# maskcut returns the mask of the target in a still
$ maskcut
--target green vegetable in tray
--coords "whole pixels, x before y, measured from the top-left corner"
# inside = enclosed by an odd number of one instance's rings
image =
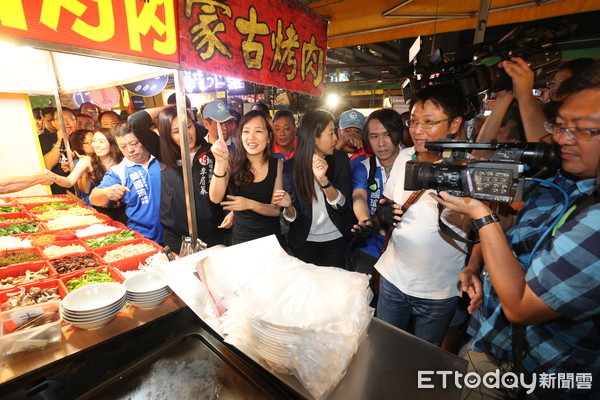
[[[27,252],[7,251],[0,259],[0,267],[8,266],[14,264],[37,261],[41,260],[40,256],[36,253],[31,252]]]
[[[66,282],[66,285],[69,291],[72,291],[82,287],[97,283],[106,282],[116,282],[110,275],[107,268],[99,272],[95,268],[81,275],[80,277],[74,278]]]
[[[76,206],[76,204],[69,204],[61,202],[51,202],[43,205],[37,206],[32,208],[32,211],[43,211],[60,209],[64,209],[71,208]]]
[[[28,221],[28,219],[26,218],[6,218],[0,217],[0,222],[15,222],[24,221]]]
[[[135,239],[135,235],[133,231],[129,230],[123,230],[117,234],[109,234],[103,237],[90,239],[86,241],[87,245],[91,248],[97,248],[117,243],[123,242],[129,240]]]
[[[0,213],[4,213],[19,212],[23,211],[22,208],[18,207],[10,206],[0,206]]]
[[[6,236],[16,234],[30,233],[34,233],[39,232],[39,229],[36,222],[32,222],[30,223],[12,224],[6,227],[0,227],[0,236]]]

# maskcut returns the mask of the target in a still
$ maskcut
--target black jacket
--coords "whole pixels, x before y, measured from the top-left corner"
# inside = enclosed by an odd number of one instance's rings
[[[192,176],[198,236],[210,246],[223,243],[223,230],[218,228],[224,217],[222,206],[210,202],[208,191],[214,167],[214,157],[211,151],[211,144],[201,138],[197,138],[200,146],[192,161]],[[164,244],[170,246],[173,251],[178,252],[181,244],[181,235],[189,236],[182,167],[177,168],[161,165],[161,188],[160,221],[164,228]],[[149,114],[144,111],[139,111],[129,117],[128,121],[135,135],[145,148],[157,159],[161,161],[159,136],[149,128],[151,121]]]
[[[341,151],[335,151],[333,155],[325,157],[329,165],[327,174],[334,188],[341,192],[345,198],[345,202],[342,207],[335,209],[325,200],[327,211],[331,220],[347,241],[351,235],[351,229],[354,223],[354,215],[352,211],[352,201],[351,172],[349,160],[347,154]],[[312,203],[308,203],[298,198],[294,184],[294,157],[284,162],[283,178],[284,188],[290,195],[293,205],[296,210],[296,218],[290,225],[288,236],[288,243],[291,249],[295,250],[304,244],[308,236],[312,222]],[[323,191],[318,191],[316,196],[324,196]]]

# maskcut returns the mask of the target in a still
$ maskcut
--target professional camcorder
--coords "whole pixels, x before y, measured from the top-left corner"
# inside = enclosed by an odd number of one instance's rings
[[[521,201],[523,197],[523,187],[527,174],[536,171],[540,171],[536,176],[550,173],[560,167],[560,158],[554,150],[554,146],[543,143],[499,143],[494,141],[490,143],[472,143],[465,141],[444,139],[425,143],[425,147],[433,153],[438,152],[443,157],[443,161],[439,163],[412,161],[407,162],[405,172],[405,190],[434,189],[438,191],[445,191],[455,196],[466,197],[501,203],[509,203],[515,201]],[[467,150],[493,150],[493,155],[486,161],[473,160],[463,165],[451,163],[456,160],[466,160],[470,155]]]
[[[442,84],[452,84],[460,88],[465,98],[470,99],[479,94],[489,91],[512,90],[512,81],[505,71],[497,65],[500,61],[507,60],[513,57],[520,57],[527,61],[530,67],[534,72],[534,87],[542,86],[558,69],[561,59],[561,53],[556,41],[566,37],[575,30],[576,24],[564,24],[556,30],[532,28],[527,30],[522,24],[514,29],[497,42],[486,42],[457,49],[454,60],[450,62],[444,62],[441,48],[434,52],[428,65],[423,67],[417,65],[415,69],[415,77],[410,79],[410,85],[404,85],[405,98],[410,98],[412,92],[429,85]]]

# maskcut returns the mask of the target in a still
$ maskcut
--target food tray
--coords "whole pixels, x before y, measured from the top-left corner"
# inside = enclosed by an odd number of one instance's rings
[[[51,231],[44,231],[42,232],[26,234],[22,234],[12,235],[21,239],[27,239],[31,240],[33,246],[42,246],[46,244],[44,244],[38,245],[34,243],[33,238],[44,235],[53,234],[53,232]],[[48,244],[56,242],[56,239],[51,242],[47,243]]]
[[[9,266],[25,264],[35,262],[42,261],[45,259],[43,255],[40,250],[36,247],[33,247],[29,248],[23,248],[0,251],[0,258],[5,256],[4,255],[11,252],[24,253],[33,253],[37,254],[40,258],[39,260],[35,261],[27,261],[8,265],[0,267],[0,269],[9,267]]]
[[[49,302],[23,307],[0,313],[0,355],[3,360],[9,360],[25,352],[30,352],[40,350],[61,342],[62,338],[61,323],[62,325],[62,316],[60,308],[60,301],[51,301]],[[47,323],[39,326],[30,328],[15,332],[19,320],[42,314],[47,312],[54,312]]]
[[[49,203],[54,203],[58,202],[63,203],[70,205],[74,204],[76,202],[69,198],[68,200],[54,200],[42,203],[30,203],[22,204],[21,207],[24,207],[27,211],[34,212],[41,212],[39,211],[32,211],[34,207],[35,208]]]
[[[52,266],[57,272],[59,276],[63,276],[77,272],[81,270],[92,268],[101,268],[106,266],[106,263],[99,257],[91,252],[83,252],[81,253],[75,253],[67,255],[54,259],[49,260]],[[81,255],[90,255],[97,261],[99,265],[95,267],[87,267],[79,269],[69,272],[65,273],[61,273],[59,267],[56,266],[56,262],[59,260],[62,260],[66,258],[72,258]]]
[[[69,196],[63,195],[53,195],[51,196],[25,196],[13,198],[14,203],[25,204],[34,204],[38,205],[50,202],[74,202]],[[31,201],[29,200],[35,199],[35,201]]]
[[[99,248],[92,250],[92,253],[94,253],[101,258],[108,265],[121,269],[126,270],[127,267],[133,267],[137,268],[139,264],[144,262],[148,257],[162,250],[162,247],[150,240],[146,239],[137,239],[126,242],[119,243]],[[151,245],[155,250],[125,258],[117,261],[107,262],[103,258],[106,253],[119,247],[129,245],[140,244],[145,243]]]
[[[90,214],[90,216],[92,215],[102,221],[99,221],[91,223],[87,223],[79,225],[70,226],[62,228],[53,229],[53,231],[59,231],[64,230],[66,229],[75,231],[98,223],[104,223],[107,221],[111,221],[109,217],[103,214],[99,213],[93,213],[95,214]],[[50,229],[47,227],[46,225],[46,229]],[[46,220],[49,221],[54,221],[52,220]]]
[[[109,220],[105,222],[98,222],[97,224],[101,224],[110,226],[115,228],[113,231],[107,232],[102,233],[98,234],[82,236],[78,236],[80,239],[84,240],[95,235],[105,235],[110,233],[114,233],[116,231],[120,231],[124,229],[127,229],[132,230],[125,225],[117,221],[113,220]],[[92,226],[96,224],[92,224],[74,229],[75,230],[84,228]]]
[[[47,266],[49,271],[49,276],[45,278],[37,279],[36,280],[20,284],[14,286],[19,286],[33,282],[37,282],[49,279],[57,278],[58,274],[51,264],[46,261],[39,261],[30,263],[14,264],[8,267],[0,268],[0,279],[11,277],[15,277],[23,275],[28,271],[38,271]],[[8,290],[12,290],[14,288],[7,288],[3,289],[0,289],[0,291]]]
[[[60,258],[71,255],[84,253],[90,251],[89,247],[82,241],[78,239],[72,240],[58,240],[52,243],[44,245],[39,245],[38,247],[43,253],[45,258],[49,259],[54,258]],[[65,254],[59,257],[50,257],[45,254],[44,251],[47,247],[52,246],[65,247],[71,245],[78,245],[83,247],[85,251],[79,251]]]
[[[3,205],[5,205],[9,203],[13,203],[16,201],[13,198],[9,197],[0,197],[0,206]]]
[[[2,207],[17,207],[20,209],[17,211],[12,211],[8,212],[4,211],[0,211],[0,216],[3,214],[11,213],[16,212],[26,212],[26,210],[23,205],[16,203],[0,203],[0,210],[2,210],[1,206]]]
[[[97,268],[89,268],[81,270],[68,274],[61,276],[60,279],[68,293],[67,282],[73,278],[77,278],[91,270],[96,270],[100,272],[104,272],[107,268],[110,275],[115,281],[119,283],[123,283],[124,277],[114,268],[105,265]]]
[[[35,211],[28,211],[36,220],[41,221],[47,221],[54,220],[60,217],[46,218],[42,218],[41,215],[50,211],[62,211],[69,210],[73,208],[78,208],[83,209],[88,211],[88,214],[72,214],[78,216],[87,216],[92,215],[101,218],[96,214],[100,214],[96,210],[90,207],[78,205],[75,207],[49,210]]]
[[[113,246],[111,245],[103,246],[95,248],[89,247],[86,241],[92,239],[97,239],[102,238],[110,234],[117,234],[124,230],[128,230],[134,232],[134,238],[126,241],[120,242],[114,244],[120,245],[131,244],[129,243],[137,239],[144,239],[144,236],[138,232],[132,229],[125,227],[124,229],[116,230],[112,232],[107,232],[95,235],[87,236],[81,239],[91,250],[101,249],[108,246]]]
[[[63,283],[60,279],[48,279],[46,280],[38,281],[25,284],[19,286],[11,289],[0,291],[0,305],[2,310],[6,310],[4,304],[8,299],[10,294],[19,293],[22,288],[29,292],[30,289],[34,287],[38,287],[42,289],[45,289],[58,287],[58,293],[61,299],[65,297],[68,293],[68,291]]]
[[[43,222],[32,220],[29,221],[8,222],[0,222],[0,228],[4,228],[9,226],[12,224],[17,224],[30,223],[35,222],[37,225],[39,232],[33,232],[37,233],[48,230],[48,229]],[[26,234],[14,234],[15,236],[20,235],[29,235],[33,233],[24,233]]]
[[[25,219],[33,221],[35,219],[34,218],[30,213],[26,212],[14,212],[10,213],[0,213],[0,218],[6,219],[10,219],[25,218]],[[8,221],[0,221],[0,222],[5,223]],[[24,221],[16,221],[19,222],[26,222]]]

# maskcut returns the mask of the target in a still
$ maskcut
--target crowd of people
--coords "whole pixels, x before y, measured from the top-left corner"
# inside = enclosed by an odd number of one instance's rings
[[[497,369],[534,374],[581,374],[583,385],[540,390],[541,398],[585,398],[600,394],[600,231],[599,180],[600,154],[600,66],[592,61],[567,62],[551,82],[551,103],[543,107],[533,96],[533,71],[519,57],[500,64],[513,80],[512,90],[498,93],[494,111],[476,131],[477,141],[520,141],[553,143],[561,159],[561,169],[536,187],[523,205],[512,205],[510,218],[488,203],[429,190],[416,191],[404,189],[406,164],[410,161],[439,163],[441,156],[426,149],[425,142],[463,136],[467,102],[458,89],[449,85],[430,85],[414,93],[407,116],[390,109],[377,110],[366,117],[356,110],[344,111],[338,120],[326,110],[308,111],[297,123],[294,113],[281,109],[272,116],[260,105],[240,117],[219,100],[204,105],[201,124],[188,115],[187,135],[192,163],[192,179],[198,236],[210,245],[239,243],[274,234],[285,249],[303,261],[323,266],[333,266],[373,275],[372,285],[377,293],[376,316],[439,347],[455,327],[469,325],[470,344],[466,355],[470,370],[481,374]],[[89,203],[103,212],[121,213],[128,226],[176,251],[188,230],[181,155],[182,140],[176,108],[171,105],[136,112],[123,122],[118,114],[85,103],[78,112],[63,108],[64,133],[55,110],[40,110],[39,137],[47,170],[31,178],[37,183],[67,186],[76,182]],[[507,398],[515,392],[483,386],[462,391],[465,398]],[[79,160],[76,166],[66,163],[63,137],[67,138]],[[451,236],[439,229],[440,220],[455,233]],[[518,110],[509,117],[519,122],[507,123],[509,107]],[[478,238],[478,243],[469,245],[466,239]]]

